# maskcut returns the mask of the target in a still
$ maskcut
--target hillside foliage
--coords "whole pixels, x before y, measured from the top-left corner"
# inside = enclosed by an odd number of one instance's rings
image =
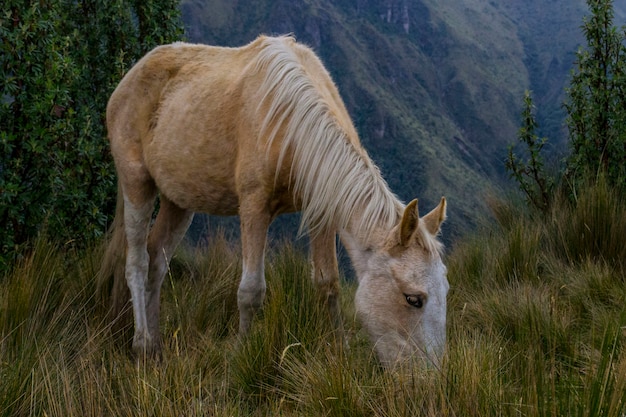
[[[110,159],[104,124],[104,113],[109,95],[131,64],[154,45],[178,39],[183,34],[177,1],[167,0],[141,1],[66,0],[24,1],[3,1],[0,29],[0,223],[0,271],[17,255],[21,253],[24,246],[43,230],[63,241],[78,241],[84,243],[103,234],[113,211],[115,184],[114,170]]]
[[[0,283],[0,416],[48,415],[69,417],[91,415],[204,416],[265,415],[386,416],[469,416],[502,415],[547,416],[620,416],[626,412],[626,317],[623,310],[626,299],[625,201],[604,182],[580,190],[578,200],[559,199],[551,207],[548,216],[532,216],[515,200],[492,204],[498,221],[451,247],[446,258],[451,289],[448,298],[448,339],[446,356],[440,369],[425,369],[409,364],[393,371],[381,368],[368,338],[355,319],[353,300],[355,287],[353,282],[343,282],[341,300],[348,348],[336,343],[329,317],[310,279],[309,263],[304,255],[286,243],[272,243],[267,260],[268,296],[246,339],[238,338],[236,302],[242,257],[237,246],[217,235],[203,248],[182,247],[172,261],[162,292],[161,327],[165,344],[162,362],[136,362],[130,354],[131,329],[116,332],[106,318],[107,304],[94,297],[96,272],[103,252],[97,246],[81,252],[43,240]]]
[[[613,0],[587,0],[591,16],[585,17],[582,28],[587,42],[587,46],[578,51],[577,60],[567,92],[567,100],[564,106],[567,111],[567,124],[569,129],[570,151],[564,166],[548,174],[544,168],[545,163],[542,151],[548,139],[538,137],[536,133],[538,126],[533,102],[530,92],[525,93],[521,124],[517,140],[524,146],[522,158],[514,152],[515,147],[511,144],[505,166],[526,197],[528,205],[546,214],[555,196],[555,185],[560,184],[563,190],[575,196],[580,185],[595,181],[608,181],[619,192],[626,191],[626,102],[624,94],[626,90],[626,28],[618,29],[614,24]]]
[[[522,160],[514,151],[514,145],[510,145],[507,158],[505,162],[505,166],[519,186],[520,190],[524,193],[527,203],[544,213],[548,211],[553,197],[554,180],[545,171],[543,150],[548,138],[539,138],[537,134],[538,125],[531,93],[527,91],[524,96],[524,107],[522,113],[522,123],[518,135],[518,141],[522,143],[528,156],[527,160]]]
[[[611,183],[626,185],[626,28],[615,27],[614,17],[613,0],[587,0],[590,14],[585,20],[582,27],[587,43],[587,47],[578,51],[576,64],[568,91],[568,99],[566,105],[568,116],[567,121],[572,151],[567,166],[570,175],[577,179],[584,179],[589,176],[605,175]]]

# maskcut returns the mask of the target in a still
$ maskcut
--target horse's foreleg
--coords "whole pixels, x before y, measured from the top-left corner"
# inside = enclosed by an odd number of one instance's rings
[[[264,272],[264,256],[267,233],[271,219],[270,214],[254,205],[248,208],[243,202],[240,208],[242,254],[243,260],[242,275],[237,294],[240,318],[239,327],[239,332],[242,336],[249,331],[254,314],[262,305],[265,297],[266,287]]]
[[[159,353],[161,347],[161,341],[159,327],[160,303],[160,290],[171,258],[176,248],[182,239],[193,218],[193,212],[180,208],[164,196],[161,196],[159,212],[148,239],[148,251],[150,258],[150,265],[148,279],[146,286],[146,307],[148,331],[153,340],[154,350]]]
[[[332,230],[327,231],[325,230],[311,237],[310,245],[312,269],[313,269],[312,278],[314,283],[321,298],[327,305],[331,319],[334,325],[338,339],[343,339],[343,327],[339,303],[339,275],[336,251],[336,233]]]
[[[148,274],[149,264],[149,255],[147,249],[147,239],[150,221],[154,206],[154,199],[149,199],[138,204],[134,204],[125,196],[124,214],[125,228],[128,245],[125,275],[131,294],[133,309],[135,329],[133,340],[133,349],[137,355],[152,351],[153,343],[148,327],[146,313],[146,295],[145,286]]]

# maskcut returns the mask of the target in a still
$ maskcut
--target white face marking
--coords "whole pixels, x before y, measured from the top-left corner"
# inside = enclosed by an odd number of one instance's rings
[[[394,367],[401,362],[407,361],[438,366],[443,355],[446,336],[446,300],[449,287],[446,276],[446,269],[440,256],[441,244],[436,237],[446,216],[446,201],[443,197],[440,204],[420,219],[415,199],[405,207],[398,223],[386,232],[379,230],[368,240],[361,241],[349,231],[341,236],[349,253],[359,279],[359,286],[354,299],[357,315],[368,333],[382,363],[386,366]]]
[[[418,341],[420,345],[424,348],[427,358],[434,363],[438,363],[442,356],[445,344],[446,334],[446,318],[447,296],[449,285],[446,276],[446,268],[440,258],[438,257],[433,261],[428,269],[427,275],[424,280],[428,289],[428,300],[422,309],[423,311],[418,325],[413,328],[412,334],[412,338]]]
[[[413,248],[397,258],[375,255],[370,260],[371,269],[362,277],[355,300],[358,314],[364,326],[367,330],[382,362],[386,365],[392,365],[404,360],[419,360],[437,366],[440,362],[445,347],[446,331],[446,302],[449,286],[446,276],[446,268],[438,254],[429,255],[421,249]],[[417,297],[424,302],[410,304]]]

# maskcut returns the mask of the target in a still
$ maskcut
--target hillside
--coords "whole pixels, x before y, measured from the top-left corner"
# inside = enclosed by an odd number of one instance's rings
[[[182,10],[189,41],[232,46],[244,45],[260,34],[294,33],[298,40],[312,46],[332,73],[366,147],[394,191],[405,201],[418,196],[425,207],[433,205],[442,194],[450,199],[450,220],[448,228],[455,233],[474,223],[478,214],[484,211],[484,197],[507,186],[503,164],[508,144],[516,140],[523,90],[533,89],[540,112],[539,120],[554,145],[563,150],[565,141],[562,108],[563,92],[576,50],[582,39],[579,29],[586,6],[584,0],[515,0],[502,5],[486,0],[449,1],[423,0],[317,0],[301,1],[285,0],[244,2],[229,0],[182,0]],[[616,15],[622,16],[626,0],[616,4]]]
[[[622,242],[626,231],[626,201],[614,190],[601,184],[582,190],[576,204],[559,198],[548,217],[528,216],[513,202],[501,204],[496,222],[470,238],[462,239],[447,256],[450,290],[447,299],[447,353],[441,367],[421,368],[419,360],[409,361],[394,369],[382,369],[355,314],[355,282],[341,284],[341,307],[346,337],[343,344],[335,344],[330,318],[311,279],[308,257],[288,245],[276,245],[267,255],[267,298],[247,338],[237,334],[237,284],[243,268],[238,246],[220,236],[207,248],[181,248],[173,259],[161,293],[161,328],[164,352],[160,361],[136,361],[130,354],[131,328],[120,331],[107,318],[108,305],[95,280],[102,255],[100,244],[81,252],[40,239],[29,253],[0,282],[0,416],[254,416],[368,416],[626,416],[626,248]]]

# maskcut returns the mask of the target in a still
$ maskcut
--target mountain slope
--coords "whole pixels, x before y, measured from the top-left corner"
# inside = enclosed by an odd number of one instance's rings
[[[257,0],[244,2],[236,0],[182,0],[182,11],[190,41],[231,46],[246,44],[260,34],[294,33],[298,40],[312,46],[324,61],[336,82],[356,125],[363,143],[394,191],[405,201],[419,196],[423,209],[433,205],[442,194],[450,200],[450,228],[456,233],[475,223],[478,214],[484,211],[486,195],[506,183],[503,162],[508,144],[516,140],[523,90],[534,89],[540,109],[546,108],[546,132],[557,137],[556,143],[563,143],[562,112],[560,105],[575,51],[582,38],[579,28],[585,8],[584,0],[515,0],[503,5],[487,0],[299,0]]]

